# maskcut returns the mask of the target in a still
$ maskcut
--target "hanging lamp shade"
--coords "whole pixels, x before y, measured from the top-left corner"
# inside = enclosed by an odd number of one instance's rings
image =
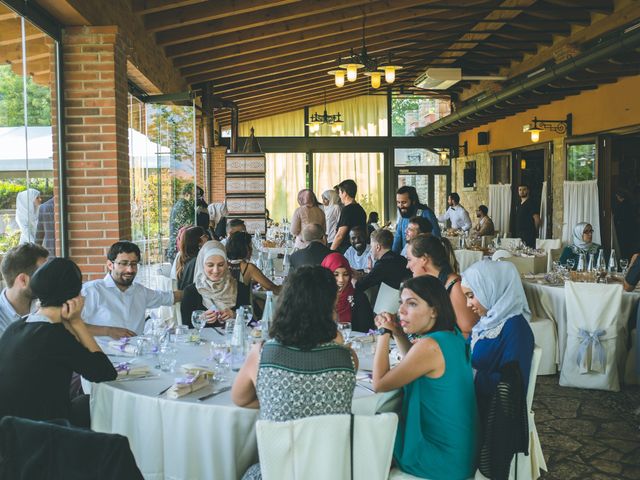
[[[338,69],[340,70],[332,70],[328,72],[329,75],[333,75],[335,80],[335,85],[339,88],[344,86],[345,82],[346,72],[347,74],[346,70]]]
[[[369,77],[370,77],[371,81],[371,87],[375,89],[379,88],[381,85],[381,81],[382,73],[380,72],[365,72],[364,74]]]
[[[396,75],[396,71],[402,69],[403,67],[395,65],[385,65],[378,68],[378,70],[380,70],[384,71],[385,79],[386,83],[390,83],[388,84],[394,83]]]

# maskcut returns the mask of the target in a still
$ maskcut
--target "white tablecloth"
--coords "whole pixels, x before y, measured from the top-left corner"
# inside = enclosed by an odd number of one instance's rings
[[[484,255],[484,251],[463,249],[459,249],[454,251],[456,259],[459,265],[459,273],[464,272],[468,267],[477,262],[482,260]]]
[[[520,273],[526,274],[531,273],[537,274],[539,273],[547,273],[547,255],[542,256],[523,257],[517,256],[507,257],[502,260],[504,261],[508,261],[514,264]]]
[[[558,335],[559,358],[557,360],[561,366],[567,339],[567,319],[564,286],[554,286],[534,281],[523,280],[523,284],[528,303],[533,315],[539,317],[552,319],[556,324]],[[631,292],[623,292],[621,310],[619,317],[619,321],[626,332],[629,319],[633,313],[635,305],[640,301],[640,291]]]
[[[180,375],[151,370],[159,377],[132,381],[92,384],[91,399],[92,430],[101,432],[121,434],[127,436],[138,466],[146,480],[221,479],[237,480],[250,465],[258,461],[255,424],[258,414],[257,410],[237,407],[232,403],[229,391],[199,403],[198,398],[222,386],[217,384],[176,400],[171,400],[157,394],[172,383],[175,377]],[[357,386],[354,392],[353,411],[359,414],[373,414],[380,411],[391,411],[399,407],[400,396],[397,391],[380,394],[374,394],[364,388]],[[178,344],[178,365],[191,362],[202,363],[209,354],[208,345],[195,346]],[[205,329],[205,334],[208,339],[223,341],[212,329]],[[137,357],[136,361],[153,364],[155,360]]]

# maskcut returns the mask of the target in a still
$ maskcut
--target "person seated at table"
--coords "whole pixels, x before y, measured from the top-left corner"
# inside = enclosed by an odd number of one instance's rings
[[[419,235],[410,242],[408,252],[408,266],[414,277],[429,275],[436,277],[442,283],[450,297],[456,316],[457,324],[466,339],[469,335],[472,328],[477,322],[479,317],[467,307],[467,301],[460,285],[460,277],[451,266],[450,260],[453,254],[450,242],[445,238],[439,238],[432,236]]]
[[[581,254],[585,254],[586,260],[588,260],[588,254],[597,254],[601,246],[598,244],[592,242],[593,236],[593,227],[589,224],[585,222],[580,222],[574,227],[573,231],[572,240],[573,244],[565,247],[559,260],[560,264],[565,265],[572,262],[574,266],[577,266],[580,253]]]
[[[352,228],[349,233],[349,239],[351,246],[345,251],[344,256],[349,263],[352,269],[362,271],[371,268],[370,246],[368,243],[368,238],[365,227],[359,225]]]
[[[271,291],[277,294],[280,292],[280,287],[267,278],[259,268],[249,261],[252,255],[252,236],[246,232],[234,232],[228,239],[226,246],[227,257],[231,274],[234,278],[250,288],[255,284],[257,284],[266,291]]]
[[[369,237],[370,237],[373,232],[381,228],[378,222],[379,222],[379,213],[374,211],[373,211],[369,213],[367,220],[367,233]]]
[[[320,265],[325,257],[332,252],[327,245],[327,237],[320,224],[309,224],[302,230],[302,238],[306,246],[294,252],[290,257],[290,267],[294,269],[304,265]]]
[[[478,219],[478,223],[475,225],[473,230],[475,235],[480,236],[490,236],[495,234],[495,229],[494,224],[492,220],[488,215],[488,207],[484,205],[480,205],[476,211],[476,215]]]
[[[339,323],[351,323],[353,331],[367,332],[374,327],[373,319],[374,314],[370,303],[364,292],[355,289],[352,282],[352,271],[348,261],[342,254],[335,252],[326,256],[321,265],[329,270],[333,273],[338,289],[338,295],[336,306],[337,319]]]
[[[10,415],[39,420],[63,418],[70,420],[76,426],[89,427],[89,411],[88,396],[82,396],[70,401],[69,388],[73,372],[77,372],[89,381],[98,382],[113,380],[118,376],[109,358],[102,352],[81,316],[84,298],[80,296],[82,285],[82,274],[75,263],[65,258],[53,258],[37,269],[30,279],[30,288],[41,303],[37,311],[11,324],[0,338],[0,417]]]
[[[379,287],[382,282],[395,289],[399,288],[402,281],[410,277],[411,273],[407,268],[407,259],[391,250],[394,238],[392,233],[388,230],[378,229],[371,236],[370,250],[375,263],[370,272],[356,282],[355,288],[360,291],[364,291],[372,287]]]
[[[180,244],[179,252],[176,258],[176,270],[177,286],[178,290],[183,290],[193,282],[193,277],[195,268],[195,264],[198,252],[202,245],[209,240],[209,236],[202,227],[190,227],[183,234]]]
[[[623,286],[624,290],[628,292],[632,292],[636,287],[640,281],[640,253],[635,253],[631,258],[629,266],[623,282]],[[638,374],[640,375],[640,370],[638,370]]]
[[[401,251],[401,255],[406,258],[407,256],[407,251],[410,241],[418,235],[423,234],[428,236],[432,235],[433,227],[430,221],[426,218],[419,216],[415,216],[410,218],[405,231],[405,244]]]
[[[472,329],[470,344],[472,352],[472,364],[476,372],[475,379],[476,393],[481,416],[486,412],[491,398],[500,379],[500,371],[505,364],[514,361],[518,363],[525,390],[528,382],[534,345],[534,338],[529,322],[531,315],[517,268],[510,262],[487,261],[476,262],[462,273],[462,289],[467,299],[467,305],[481,318]]]
[[[469,347],[456,325],[455,313],[445,289],[436,278],[428,275],[411,279],[403,283],[397,322],[388,312],[375,317],[378,327],[386,330],[378,337],[373,366],[373,386],[376,392],[385,392],[403,388],[403,402],[393,455],[397,466],[404,472],[423,478],[438,479],[465,479],[473,476],[476,465],[478,418]],[[398,365],[390,369],[389,358],[390,338],[392,334],[403,357]]]
[[[216,241],[209,241],[203,245],[197,256],[194,277],[194,283],[185,288],[181,306],[182,323],[192,328],[191,317],[192,312],[196,310],[204,310],[206,319],[208,325],[216,325],[223,324],[234,317],[235,309],[240,306],[250,304],[250,291],[248,286],[234,278],[230,273],[226,253],[221,243]]]
[[[255,344],[235,379],[232,389],[232,400],[237,406],[260,409],[259,419],[274,421],[286,421],[313,416],[335,414],[350,414],[357,370],[357,358],[352,350],[344,346],[335,321],[333,307],[337,293],[336,283],[328,270],[318,266],[300,266],[287,279],[269,333],[271,339],[263,344]],[[242,476],[243,480],[261,478],[259,463],[255,464]]]
[[[246,226],[244,220],[235,218],[228,221],[227,228],[227,236],[220,241],[225,247],[227,242],[233,233],[240,232],[246,232]]]

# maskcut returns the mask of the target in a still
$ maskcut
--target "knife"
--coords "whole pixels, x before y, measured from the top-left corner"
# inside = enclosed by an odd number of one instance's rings
[[[228,386],[219,389],[211,393],[198,398],[198,401],[204,401],[217,395],[225,392],[230,390],[232,386]]]

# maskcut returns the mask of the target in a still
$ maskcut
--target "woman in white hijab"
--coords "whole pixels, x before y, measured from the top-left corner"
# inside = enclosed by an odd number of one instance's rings
[[[496,262],[487,260],[475,263],[462,273],[462,289],[467,299],[467,304],[480,318],[471,331],[472,366],[476,371],[475,382],[476,392],[481,412],[488,403],[500,379],[500,371],[505,364],[514,361],[518,362],[525,388],[527,387],[534,345],[534,337],[528,322],[531,314],[518,271],[511,262]]]
[[[226,252],[223,245],[217,241],[209,241],[203,245],[197,256],[194,277],[194,283],[185,288],[181,306],[182,323],[191,326],[191,315],[194,310],[204,310],[208,325],[219,324],[233,318],[235,308],[249,303],[249,288],[232,277],[229,271]]]
[[[41,201],[40,192],[32,187],[18,193],[16,199],[16,221],[21,232],[19,243],[35,242],[38,212]]]
[[[331,245],[336,235],[337,226],[341,212],[341,208],[339,196],[335,190],[327,190],[322,193],[322,202],[324,206],[324,212],[326,220],[326,232],[328,245]]]
[[[579,256],[581,254],[597,254],[601,246],[592,242],[594,229],[591,224],[584,222],[580,222],[574,226],[572,240],[573,244],[565,247],[561,255],[559,262],[563,265],[567,264],[568,261],[573,260],[575,265],[577,265]]]

